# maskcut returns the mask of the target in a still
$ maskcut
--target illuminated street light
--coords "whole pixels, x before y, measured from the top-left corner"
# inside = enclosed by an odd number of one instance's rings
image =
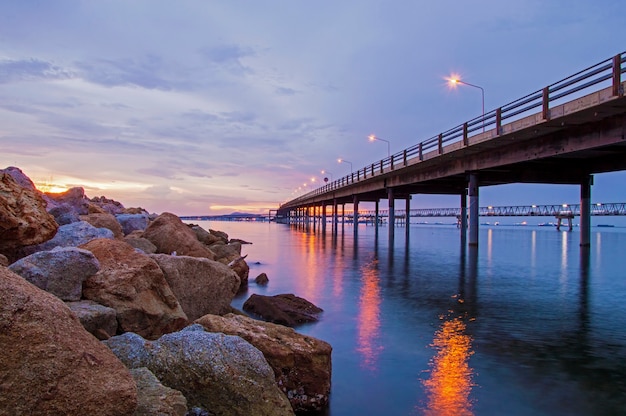
[[[331,179],[330,177],[331,182],[333,179],[333,174],[330,172],[325,170],[321,170],[321,174],[323,175],[326,174],[330,175]]]
[[[456,87],[456,85],[460,84],[465,85],[476,88],[481,90],[482,100],[482,112],[483,122],[482,120],[483,128],[483,134],[485,130],[484,123],[485,110],[484,99],[484,90],[482,87],[463,81],[458,78],[453,76],[453,77],[447,79],[452,87]]]
[[[390,143],[389,141],[378,137],[373,134],[372,134],[368,136],[369,140],[373,142],[374,141],[383,141],[387,143],[388,151],[388,157],[390,157]]]
[[[350,165],[351,172],[352,174],[353,170],[352,163],[349,161],[345,160],[341,158],[339,158],[338,161],[338,163],[346,163]]]

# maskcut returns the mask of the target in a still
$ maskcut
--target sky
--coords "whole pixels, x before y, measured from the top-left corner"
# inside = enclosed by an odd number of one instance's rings
[[[43,190],[59,191],[81,185],[88,197],[103,196],[156,213],[171,212],[180,215],[207,215],[237,212],[266,213],[307,190],[320,185],[324,176],[335,180],[350,173],[350,166],[336,159],[350,160],[355,171],[387,156],[386,142],[366,140],[370,133],[386,139],[393,154],[482,114],[480,91],[469,87],[450,89],[444,79],[454,73],[485,90],[485,111],[499,107],[626,50],[626,27],[620,0],[524,0],[513,2],[498,0],[381,1],[369,0],[320,1],[106,0],[3,0],[0,4],[0,169],[16,165]],[[481,206],[579,203],[579,187],[559,185],[510,185],[481,188]],[[591,196],[594,202],[626,202],[625,173],[597,174]],[[458,206],[458,196],[421,196],[414,197],[412,208]]]

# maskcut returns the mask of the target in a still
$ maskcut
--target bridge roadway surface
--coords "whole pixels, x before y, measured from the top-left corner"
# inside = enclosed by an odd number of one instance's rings
[[[479,187],[515,183],[579,184],[581,191],[581,246],[589,245],[591,208],[590,199],[593,174],[626,170],[626,98],[624,94],[626,83],[621,81],[622,75],[626,70],[626,51],[544,88],[444,132],[285,203],[276,210],[277,217],[284,221],[308,215],[319,207],[325,215],[327,205],[333,206],[333,212],[337,212],[337,206],[351,203],[357,213],[360,200],[378,203],[381,199],[388,199],[390,222],[394,219],[394,199],[405,199],[409,211],[411,194],[458,194],[461,198],[461,213],[467,209],[467,198],[469,194],[469,245],[478,245]]]

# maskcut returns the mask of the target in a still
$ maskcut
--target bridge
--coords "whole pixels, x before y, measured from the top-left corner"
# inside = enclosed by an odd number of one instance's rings
[[[626,52],[622,52],[559,81],[423,141],[285,203],[276,210],[277,220],[288,222],[318,214],[326,218],[328,205],[332,207],[334,222],[338,221],[338,205],[352,204],[358,220],[359,202],[365,201],[374,202],[378,212],[380,199],[389,199],[389,223],[395,223],[395,199],[404,199],[408,212],[412,194],[455,194],[460,196],[460,220],[466,225],[469,198],[469,245],[478,245],[479,187],[515,183],[575,184],[580,186],[580,244],[587,247],[590,243],[591,189],[593,182],[593,174],[626,170],[626,100],[624,93],[626,82],[622,82],[622,75],[626,70]]]

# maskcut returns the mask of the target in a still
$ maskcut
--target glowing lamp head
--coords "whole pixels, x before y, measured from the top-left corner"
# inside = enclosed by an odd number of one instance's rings
[[[374,141],[376,140],[376,136],[373,134],[369,135],[368,137],[370,141]]]

